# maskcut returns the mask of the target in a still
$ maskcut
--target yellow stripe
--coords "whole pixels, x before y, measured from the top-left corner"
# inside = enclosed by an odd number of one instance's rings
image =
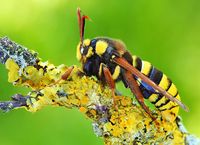
[[[173,96],[175,96],[177,92],[177,90],[176,86],[172,83],[170,87],[167,91],[169,93]]]
[[[117,79],[120,73],[120,67],[117,65],[115,68],[115,69],[112,75],[112,77],[115,81]]]
[[[179,106],[175,107],[170,110],[161,111],[161,114],[163,118],[170,122],[173,122],[176,118],[177,116],[179,111],[179,107],[177,107]]]
[[[167,99],[166,98],[164,95],[155,105],[156,106],[160,106],[160,105],[165,103]],[[165,105],[164,104],[164,106],[165,106]]]
[[[90,44],[90,39],[85,39],[83,43],[85,46],[89,46]]]
[[[80,42],[77,46],[77,49],[76,56],[78,60],[79,61],[80,61],[82,56],[80,52]]]
[[[167,77],[164,73],[162,77],[162,78],[159,84],[159,86],[165,90],[168,88],[169,84],[169,82]]]
[[[101,63],[99,69],[99,74],[98,72],[99,76],[100,78],[102,74],[102,67],[103,63]]]
[[[132,63],[135,68],[137,65],[136,61],[137,57],[138,56],[133,55],[132,57],[133,61]]]
[[[158,109],[161,109],[159,110],[167,109],[167,110],[172,107],[177,105],[173,102],[171,101],[169,102],[165,105],[164,105]],[[163,98],[165,98],[164,96]]]
[[[164,95],[155,105],[156,106],[158,106],[159,108],[159,109],[164,110],[162,109],[167,109],[177,105],[177,104],[171,101],[166,104],[165,103],[168,99],[168,97],[167,99]],[[177,92],[177,90],[174,84],[172,84],[170,88],[171,89],[167,91],[171,91],[169,93],[173,96],[175,96],[176,95],[176,97],[179,101],[180,99],[179,93],[177,96],[176,94]],[[165,105],[161,107],[160,108],[159,106],[163,104],[165,104]]]
[[[157,100],[158,96],[157,94],[152,94],[149,98],[150,103],[151,102],[155,102]]]
[[[177,104],[171,101],[170,102],[163,106],[159,108],[160,110],[167,109],[168,109],[174,106],[177,106]],[[175,97],[179,100],[180,100],[180,98],[179,94]],[[164,98],[164,97],[163,96],[163,98]]]
[[[89,47],[86,57],[88,58],[92,56],[93,54],[93,53],[92,49],[93,51],[92,47]]]
[[[146,61],[142,61],[142,67],[141,71],[144,75],[148,75],[150,71],[151,67],[151,64],[150,63]]]
[[[165,111],[161,111],[161,113],[163,117],[164,118],[169,121],[172,122],[175,120],[178,114],[179,110],[179,106],[175,103],[171,101],[170,102],[163,106],[158,109],[163,110]],[[180,100],[180,98],[179,94],[175,97],[179,100]]]
[[[96,44],[96,53],[100,56],[104,53],[105,53],[106,50],[108,46],[108,43],[104,41],[99,40]]]
[[[175,97],[179,100],[181,100],[179,94]]]
[[[175,120],[178,115],[179,109],[180,107],[175,103],[171,101],[169,103],[159,108],[161,110],[166,109],[163,111],[161,111],[161,113],[163,117],[164,118],[169,121],[172,122]],[[175,97],[179,100],[180,100],[180,98],[179,94]],[[170,109],[171,108],[173,109]]]

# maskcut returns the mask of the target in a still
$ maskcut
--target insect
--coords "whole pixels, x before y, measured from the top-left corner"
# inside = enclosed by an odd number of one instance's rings
[[[168,77],[162,72],[156,68],[147,61],[145,61],[134,55],[131,55],[122,41],[105,37],[99,37],[91,39],[84,39],[85,20],[90,18],[87,16],[81,14],[81,11],[78,7],[77,13],[78,17],[78,21],[80,33],[80,42],[77,47],[77,58],[82,64],[83,70],[87,76],[96,76],[100,80],[108,85],[112,91],[113,99],[115,95],[115,82],[122,81],[126,88],[130,88],[130,89],[135,96],[137,100],[142,107],[151,118],[155,121],[155,117],[152,114],[150,109],[144,104],[144,99],[148,99],[161,113],[167,120],[171,121],[175,120],[179,110],[179,106],[182,107],[186,112],[189,109],[180,101],[180,97],[178,91],[176,87]],[[67,79],[69,75],[73,68],[71,68],[63,75],[63,79]],[[114,104],[116,103],[114,99]]]

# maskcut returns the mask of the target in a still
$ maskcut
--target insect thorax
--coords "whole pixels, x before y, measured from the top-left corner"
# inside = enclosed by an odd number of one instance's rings
[[[89,40],[89,39],[84,40],[84,46],[86,46],[82,48],[83,50],[80,49],[80,53],[82,52],[82,57],[83,57],[87,60],[83,61],[82,62],[83,66],[83,70],[86,74],[90,76],[93,75],[99,77],[101,74],[102,64],[106,66],[110,71],[112,73],[114,73],[116,65],[112,60],[113,55],[117,55],[117,52],[112,43],[112,40],[107,38],[95,38],[90,41]],[[92,53],[88,50],[92,48]],[[87,44],[85,44],[86,41]]]

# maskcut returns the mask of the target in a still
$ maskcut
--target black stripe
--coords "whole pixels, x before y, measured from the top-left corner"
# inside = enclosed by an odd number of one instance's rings
[[[158,110],[162,111],[170,110],[176,107],[179,107],[179,105],[175,105],[177,106],[173,106],[169,108],[165,109],[160,109]]]
[[[126,59],[129,63],[130,64],[132,65],[133,63],[133,59],[131,54],[127,51],[121,56]]]
[[[155,107],[159,108],[163,107],[163,106],[168,104],[170,101],[169,99],[166,99],[166,101],[158,106]]]
[[[163,95],[159,94],[158,98],[153,102],[151,103],[155,104],[161,99],[163,98],[161,97],[165,97]],[[167,92],[168,90],[171,86],[172,85],[172,81],[171,80],[167,78],[168,80],[168,86],[166,90]]]
[[[168,99],[166,99],[165,103],[160,104],[160,106],[155,106],[159,108],[160,108],[164,106],[165,105],[166,105],[171,101]],[[178,94],[178,90],[176,94],[175,95],[175,96],[172,97],[176,97]]]
[[[142,85],[140,83],[140,86],[139,86],[142,93],[145,99],[147,99],[151,96],[153,92],[152,92],[148,90]]]
[[[176,97],[179,93],[178,92],[178,90],[175,95],[172,97],[176,98]]]
[[[142,60],[138,57],[137,56],[135,61],[136,63],[136,67],[140,72],[141,70],[142,64]]]
[[[163,74],[163,73],[154,67],[153,68],[152,70],[151,70],[149,78],[158,85],[160,82],[162,78]]]
[[[161,99],[163,98],[161,97],[165,97],[161,94],[159,94],[157,99],[153,102],[150,103],[155,104]],[[167,91],[168,91],[172,84],[172,81],[168,78],[167,77],[168,82],[168,86],[166,90]]]
[[[171,80],[168,78],[167,77],[168,82],[168,86],[166,90],[167,91],[168,91],[172,84],[173,84]]]
[[[172,82],[169,78],[167,78],[168,79],[168,87],[167,87],[166,91],[168,91],[173,83]],[[167,101],[165,103],[163,103],[163,105],[161,104],[160,106],[156,106],[158,108],[162,107],[164,105],[170,102],[170,101],[168,98]],[[165,96],[163,96],[155,101],[156,103],[155,104],[161,99],[162,99],[162,97],[165,97]],[[177,93],[175,94],[175,96],[172,97],[176,97],[178,95],[178,90]],[[161,105],[162,105],[162,106]]]
[[[159,94],[157,97],[158,98],[154,101],[150,103],[155,104],[161,99],[162,99],[163,95]]]

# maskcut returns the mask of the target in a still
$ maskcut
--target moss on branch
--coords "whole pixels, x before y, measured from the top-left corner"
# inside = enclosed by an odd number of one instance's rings
[[[68,108],[76,108],[80,110],[80,112],[84,114],[93,121],[92,125],[97,136],[103,138],[106,145],[118,145],[141,144],[195,144],[199,144],[200,140],[187,132],[184,127],[179,116],[174,122],[170,122],[163,119],[158,111],[154,111],[158,119],[154,123],[140,106],[136,104],[134,99],[126,96],[116,96],[118,110],[116,110],[113,104],[113,100],[110,89],[106,86],[102,85],[98,80],[93,77],[88,77],[83,74],[80,68],[76,67],[71,74],[70,78],[66,81],[63,80],[58,83],[56,83],[61,77],[67,69],[68,67],[64,65],[55,66],[47,61],[48,62],[42,62],[40,58],[37,57],[37,53],[15,43],[6,37],[1,39],[0,40],[0,62],[5,65],[8,70],[8,81],[15,85],[28,87],[33,90],[24,96],[20,94],[13,95],[11,101],[0,102],[0,108],[5,111],[9,111],[13,109],[24,108],[31,112],[35,112],[48,105],[57,106],[62,106]]]

